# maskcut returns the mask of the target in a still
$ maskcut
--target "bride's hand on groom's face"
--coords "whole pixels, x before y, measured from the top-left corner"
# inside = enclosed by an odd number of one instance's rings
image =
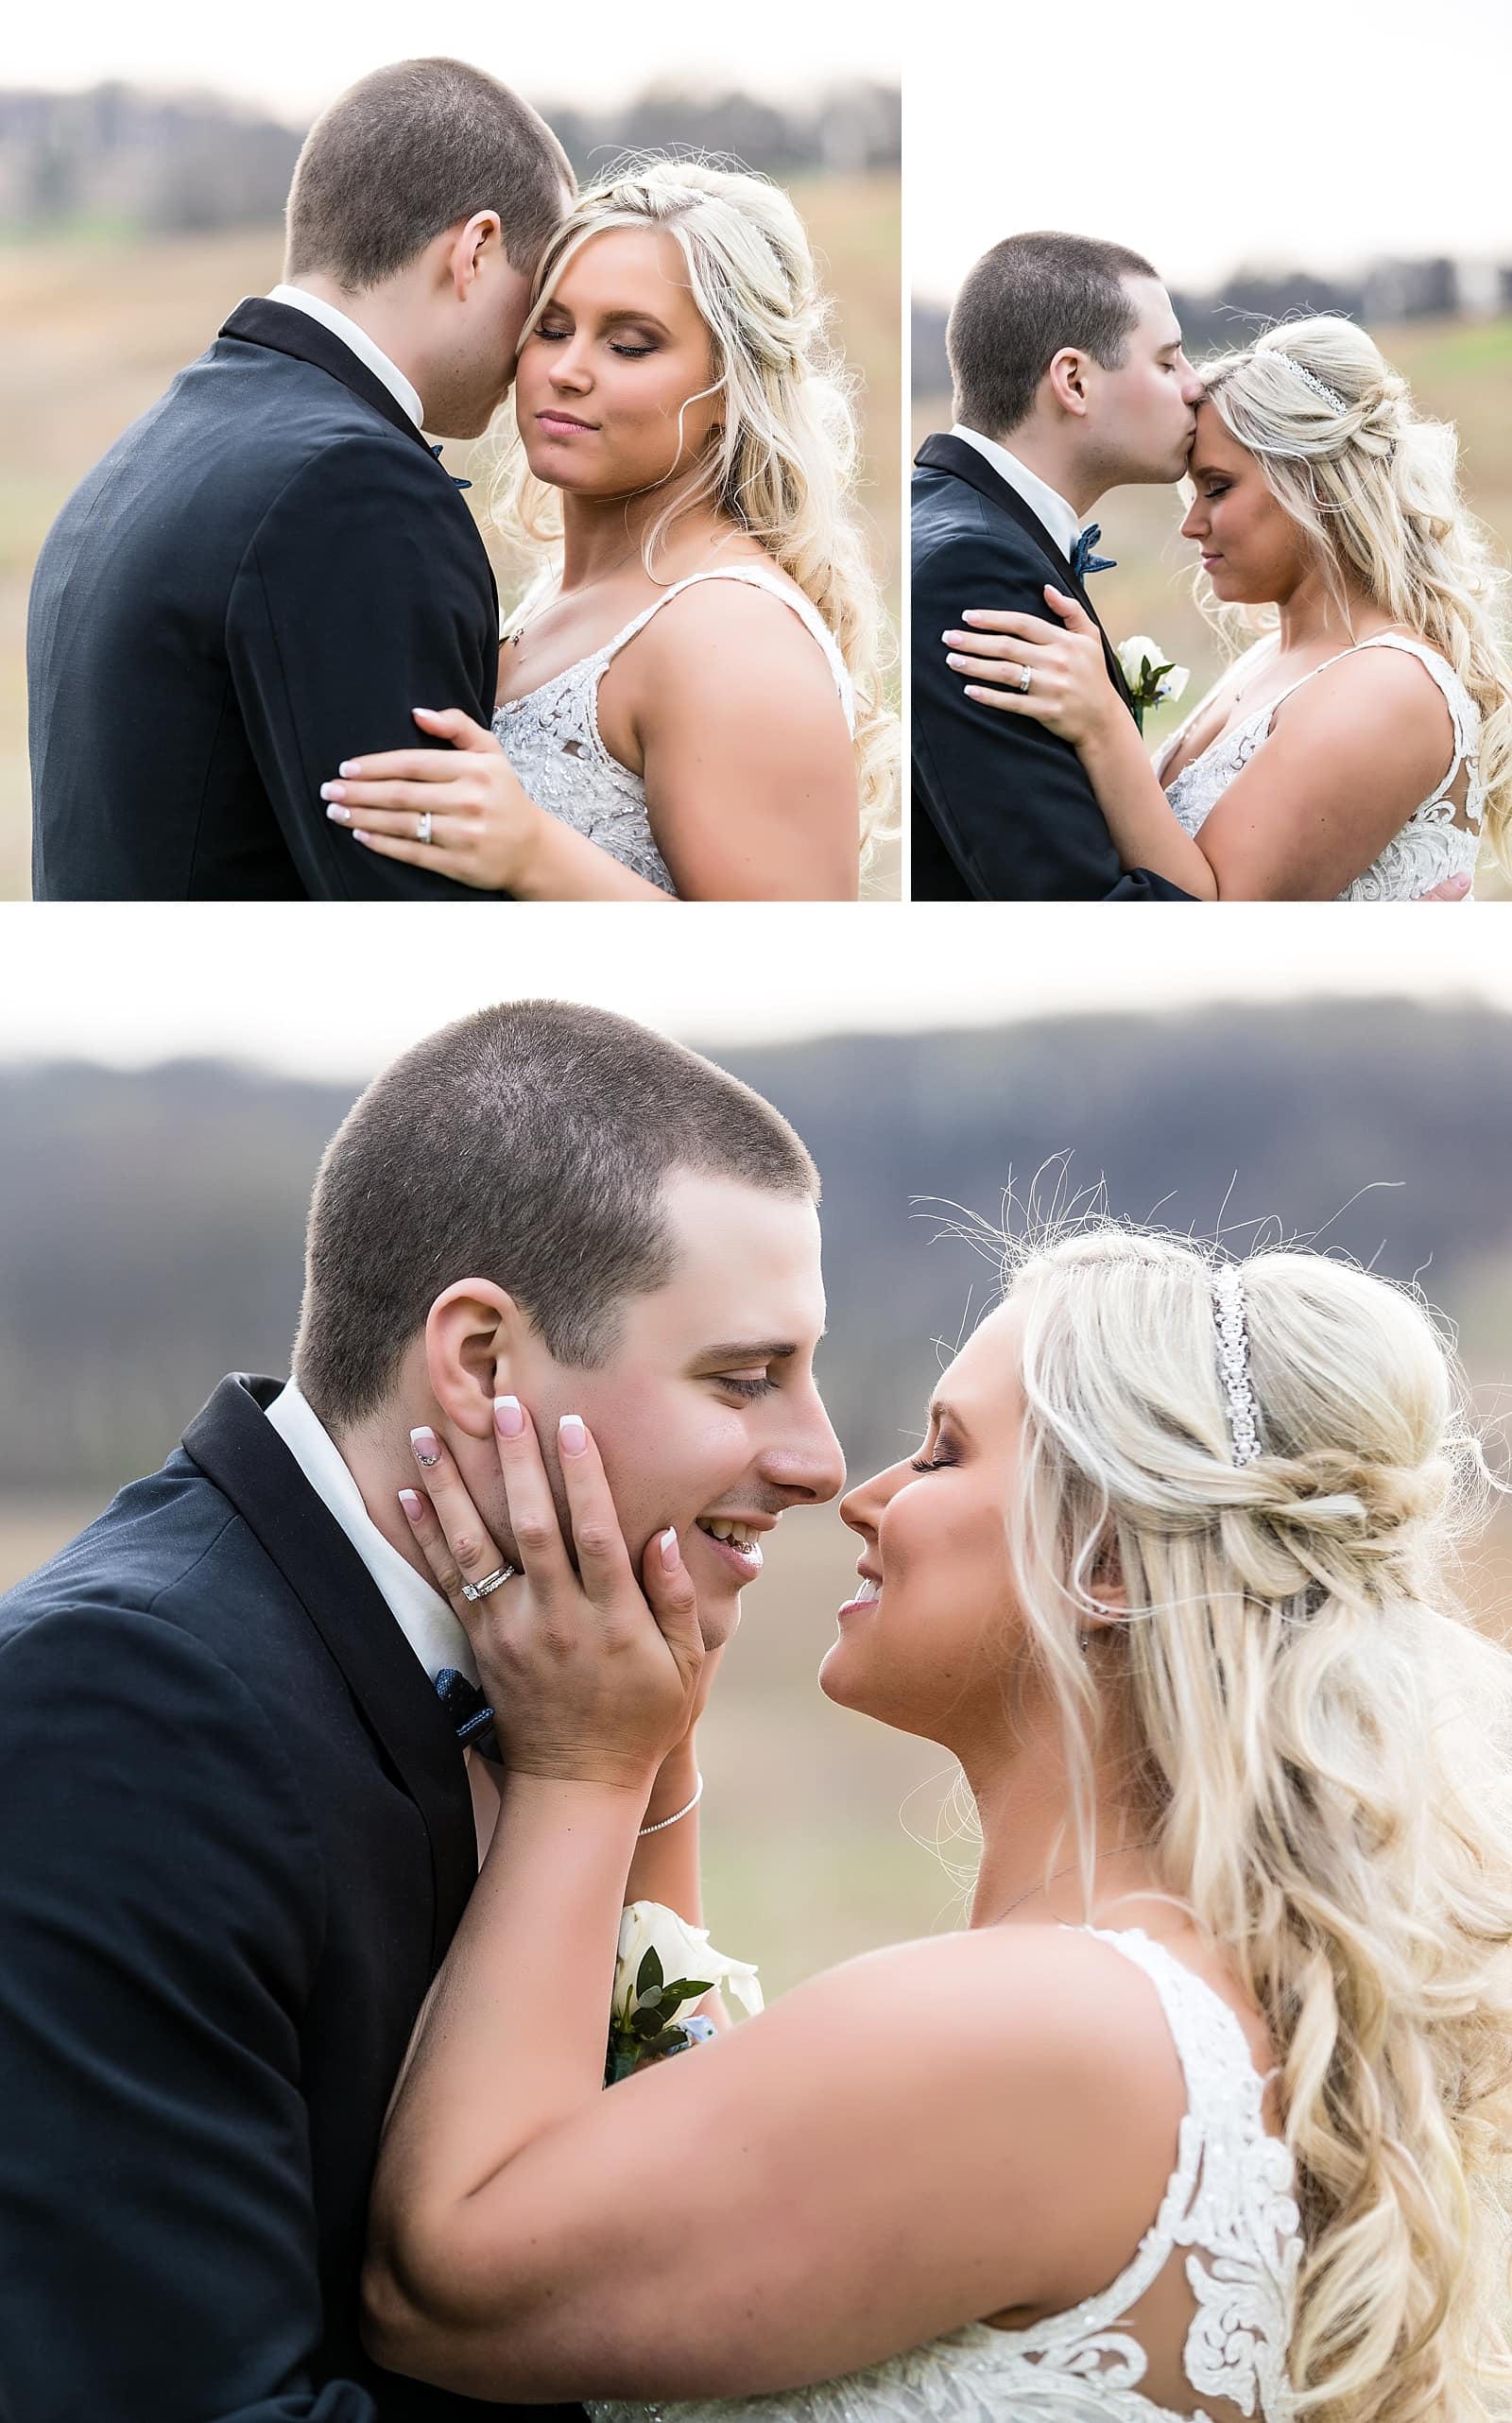
[[[338,777],[320,786],[329,819],[351,828],[353,840],[377,854],[430,869],[475,889],[510,892],[523,885],[542,816],[524,792],[496,739],[460,711],[415,710],[412,715],[422,730],[451,745],[444,748],[396,750],[342,762]]]
[[[403,1508],[436,1580],[468,1632],[507,1764],[512,1772],[614,1785],[645,1796],[662,1761],[686,1737],[702,1699],[705,1663],[694,1589],[674,1531],[652,1536],[636,1576],[595,1444],[576,1416],[562,1418],[558,1452],[568,1511],[569,1551],[532,1419],[516,1400],[503,1397],[495,1405],[494,1436],[520,1571],[480,1599],[464,1594],[505,1562],[444,1445],[430,1430],[418,1435],[417,1459],[422,1489],[401,1492]]]
[[[1048,587],[1045,597],[1060,619],[1057,624],[1022,612],[993,610],[966,610],[962,627],[942,633],[949,666],[963,677],[968,696],[997,711],[1036,720],[1074,746],[1082,746],[1112,715],[1125,712],[1109,679],[1100,631],[1076,601]]]

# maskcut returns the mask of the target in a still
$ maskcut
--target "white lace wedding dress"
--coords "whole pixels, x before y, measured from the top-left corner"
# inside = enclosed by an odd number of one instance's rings
[[[1297,2409],[1287,2363],[1301,2249],[1290,2153],[1263,2124],[1263,2085],[1236,2016],[1207,1984],[1142,1931],[1091,1930],[1146,1973],[1159,1995],[1183,2071],[1189,2107],[1179,2128],[1177,2164],[1153,2221],[1129,2263],[1108,2287],[1072,2309],[1015,2330],[975,2322],[872,2367],[807,2387],[776,2394],[659,2404],[589,2403],[593,2423],[1189,2423],[1222,2400],[1257,2423],[1289,2423]],[[1190,2397],[1179,2409],[1161,2407],[1141,2390],[1148,2365],[1135,2309],[1169,2265],[1181,2274],[1196,2305],[1182,2352]]]
[[[1480,848],[1486,792],[1477,769],[1481,714],[1458,676],[1443,658],[1418,641],[1394,633],[1381,633],[1359,644],[1359,647],[1388,646],[1406,651],[1420,662],[1443,695],[1452,720],[1453,755],[1445,776],[1369,868],[1335,897],[1352,901],[1417,900],[1453,875],[1473,873]],[[1268,737],[1276,709],[1314,676],[1310,673],[1243,722],[1223,732],[1167,785],[1168,799],[1185,832],[1194,837],[1220,797]],[[1156,770],[1160,779],[1194,718],[1190,716],[1157,756]],[[1457,807],[1452,797],[1463,768],[1466,774],[1464,802]]]
[[[668,602],[699,582],[730,578],[770,592],[799,617],[825,653],[850,730],[854,732],[854,696],[850,678],[833,634],[809,599],[758,564],[731,564],[693,574],[671,586],[602,646],[535,689],[498,707],[491,728],[532,801],[589,838],[645,880],[671,894],[677,889],[651,831],[644,781],[609,753],[597,722],[597,688],[610,663]],[[504,626],[505,640],[534,610],[550,583],[549,576],[534,588]]]

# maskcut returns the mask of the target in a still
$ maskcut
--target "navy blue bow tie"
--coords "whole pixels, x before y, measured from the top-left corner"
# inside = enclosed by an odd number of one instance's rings
[[[461,490],[470,489],[472,483],[467,479],[449,474],[455,486]],[[442,453],[442,444],[437,444],[429,447],[433,455],[438,461]]]
[[[479,1689],[470,1683],[460,1671],[445,1667],[437,1674],[435,1687],[444,1708],[453,1722],[460,1747],[475,1747],[482,1755],[497,1761],[502,1757],[493,1729],[493,1711]]]
[[[1092,524],[1080,533],[1070,558],[1070,565],[1074,577],[1083,581],[1090,576],[1103,570],[1116,568],[1116,559],[1098,557],[1093,551],[1102,537],[1100,525]]]

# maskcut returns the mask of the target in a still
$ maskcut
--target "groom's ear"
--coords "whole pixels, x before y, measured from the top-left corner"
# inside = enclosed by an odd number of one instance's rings
[[[481,256],[490,242],[502,243],[503,232],[502,222],[496,211],[485,210],[473,215],[452,239],[448,260],[451,281],[459,301],[465,301],[476,276]]]
[[[1046,372],[1054,401],[1059,408],[1076,418],[1084,418],[1088,408],[1087,377],[1087,358],[1081,351],[1067,346],[1054,355]]]
[[[512,1393],[511,1378],[526,1319],[512,1296],[492,1282],[471,1277],[454,1283],[433,1302],[425,1324],[425,1356],[430,1390],[444,1418],[465,1435],[481,1439],[492,1437],[493,1401],[498,1394]]]

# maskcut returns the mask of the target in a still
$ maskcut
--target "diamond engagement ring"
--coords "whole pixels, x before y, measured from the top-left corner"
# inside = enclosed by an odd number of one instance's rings
[[[432,841],[433,812],[427,810],[419,816],[415,837],[416,842],[422,845],[429,845]]]
[[[1027,694],[1031,688],[1032,679],[1032,668],[1026,664],[1020,667],[1021,679],[1017,686],[1020,694]]]
[[[519,1569],[511,1565],[503,1565],[475,1584],[464,1582],[461,1587],[464,1598],[471,1602],[481,1600],[517,1575]]]

